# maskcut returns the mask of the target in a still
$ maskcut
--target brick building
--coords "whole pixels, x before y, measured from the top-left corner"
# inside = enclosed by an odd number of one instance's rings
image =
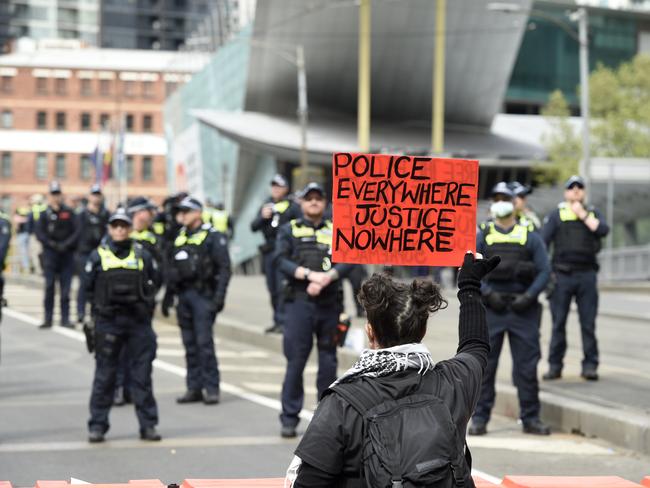
[[[76,41],[34,41],[20,40],[12,53],[0,57],[0,208],[10,210],[21,204],[32,194],[46,192],[48,180],[60,180],[67,196],[84,195],[95,181],[94,151],[98,148],[111,154],[114,166],[114,178],[106,182],[105,191],[110,203],[115,203],[125,192],[129,195],[145,194],[159,201],[167,192],[165,159],[167,151],[163,125],[162,110],[165,97],[188,79],[203,63],[199,56],[184,53],[89,48]],[[121,141],[123,149],[123,184],[118,183],[116,163]]]

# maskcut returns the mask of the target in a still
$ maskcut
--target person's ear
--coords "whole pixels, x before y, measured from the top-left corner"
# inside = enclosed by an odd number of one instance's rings
[[[375,345],[375,335],[371,325],[368,321],[365,326],[365,331],[368,338],[369,344],[369,345],[372,349]]]

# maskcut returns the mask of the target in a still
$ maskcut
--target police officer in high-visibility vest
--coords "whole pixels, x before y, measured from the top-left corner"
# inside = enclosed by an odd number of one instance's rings
[[[69,298],[72,278],[74,271],[74,253],[79,239],[80,231],[77,218],[73,209],[65,205],[61,187],[57,181],[53,181],[49,188],[49,204],[45,211],[41,212],[35,226],[35,233],[43,248],[42,257],[42,262],[45,278],[45,296],[44,300],[45,318],[40,328],[45,329],[52,327],[54,307],[55,281],[58,277],[60,289],[61,326],[71,328],[69,313]]]
[[[234,225],[232,217],[225,209],[223,203],[213,204],[208,200],[202,214],[203,223],[209,223],[218,231],[227,236],[229,240],[232,240],[234,236]]]
[[[6,263],[12,232],[9,216],[0,210],[0,323],[2,319],[2,308],[7,305],[3,294],[4,290],[4,281],[3,272],[6,267]]]
[[[271,195],[262,205],[256,217],[250,225],[253,232],[261,231],[266,241],[259,248],[262,258],[263,271],[265,275],[267,288],[269,292],[273,309],[273,324],[265,332],[281,333],[284,325],[284,315],[283,277],[277,268],[274,258],[275,243],[279,228],[291,220],[302,217],[299,206],[289,198],[289,186],[287,181],[281,174],[276,174],[271,181]]]
[[[106,233],[106,229],[110,213],[104,206],[104,200],[100,184],[94,184],[90,190],[87,205],[79,213],[78,218],[80,230],[79,239],[75,257],[77,272],[80,282],[83,275],[85,265],[91,252],[99,246]],[[86,312],[86,304],[85,287],[80,283],[77,294],[77,319],[78,323],[83,324]]]
[[[353,265],[335,264],[331,260],[332,238],[332,221],[323,218],[326,202],[326,196],[322,185],[312,182],[305,187],[300,195],[303,216],[282,226],[278,233],[275,258],[280,270],[288,280],[285,309],[286,313],[283,343],[284,353],[287,360],[287,368],[282,389],[281,436],[286,437],[295,437],[300,413],[304,403],[303,372],[312,347],[313,337],[317,338],[319,364],[317,382],[318,397],[336,378],[337,361],[335,335],[342,304],[342,290],[339,281],[351,271]]]
[[[513,202],[515,209],[515,215],[518,223],[525,226],[532,231],[539,231],[541,228],[541,221],[537,215],[528,205],[527,198],[532,192],[532,188],[517,181],[509,182],[508,186],[511,190],[514,196]]]
[[[545,218],[542,234],[545,243],[552,248],[552,266],[556,280],[554,291],[550,297],[553,325],[548,361],[550,369],[542,376],[546,381],[561,378],[567,345],[566,336],[566,322],[572,300],[574,296],[578,309],[584,355],[581,367],[581,376],[587,380],[598,380],[599,353],[595,331],[598,305],[597,274],[598,268],[597,255],[601,247],[601,239],[609,233],[610,229],[597,209],[585,203],[586,194],[584,180],[579,176],[572,176],[565,183],[564,201]]]
[[[182,404],[202,401],[208,405],[220,403],[220,377],[213,336],[213,329],[216,316],[224,307],[227,288],[231,277],[230,260],[227,247],[227,238],[208,224],[202,224],[202,203],[193,197],[186,197],[179,205],[179,211],[184,226],[175,240],[168,285],[178,295],[177,316],[186,353],[187,374],[186,378],[187,392],[176,400]]]
[[[162,270],[162,259],[157,237],[150,229],[156,208],[154,204],[145,197],[140,196],[132,199],[128,202],[127,212],[132,221],[132,230],[129,236],[133,241],[139,244],[148,251],[152,258],[155,262],[158,269]],[[115,391],[113,405],[120,406],[132,402],[131,387],[131,380],[128,362],[129,358],[127,349],[123,348],[120,355],[116,378]],[[152,300],[150,305],[154,306],[155,302]]]
[[[84,281],[94,317],[94,334],[87,332],[89,350],[95,350],[96,366],[90,402],[89,443],[104,442],[104,437],[109,428],[109,413],[113,402],[116,374],[121,350],[126,347],[132,380],[131,391],[140,428],[140,439],[157,442],[161,438],[156,429],[158,421],[158,412],[152,386],[152,364],[156,355],[156,336],[152,327],[153,300],[160,281],[158,268],[151,256],[142,246],[129,238],[131,219],[123,209],[119,209],[109,218],[108,237],[90,256],[86,265]]]
[[[540,420],[540,406],[537,373],[537,365],[540,359],[540,320],[541,308],[537,297],[544,289],[550,277],[550,267],[545,246],[538,233],[529,230],[527,226],[517,222],[512,200],[514,196],[505,182],[500,182],[493,188],[490,212],[494,220],[481,225],[477,237],[477,252],[482,253],[487,259],[497,255],[501,257],[501,261],[482,284],[491,347],[480,396],[469,431],[470,436],[487,434],[487,426],[495,399],[495,379],[499,358],[506,333],[512,356],[512,377],[518,392],[521,420],[525,434],[549,435],[551,429]]]

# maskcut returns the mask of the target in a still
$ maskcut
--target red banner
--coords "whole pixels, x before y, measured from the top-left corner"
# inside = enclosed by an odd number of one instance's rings
[[[478,179],[478,160],[447,159],[415,156],[372,154],[336,153],[333,157],[333,261],[347,263],[423,266],[459,266],[468,250],[475,251]]]

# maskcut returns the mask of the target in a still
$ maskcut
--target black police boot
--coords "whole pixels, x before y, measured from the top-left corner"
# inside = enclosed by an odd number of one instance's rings
[[[152,441],[159,441],[162,439],[161,435],[157,432],[156,428],[152,426],[153,427],[148,427],[140,431],[140,438],[141,440]]]
[[[211,405],[218,404],[220,401],[220,396],[219,392],[212,391],[208,391],[206,390],[203,394],[203,403],[206,405]]]
[[[283,325],[281,324],[275,324],[270,327],[266,329],[265,328],[265,333],[269,333],[282,334],[283,332]]]
[[[550,435],[551,431],[549,426],[545,424],[539,419],[532,419],[534,420],[522,421],[523,425],[522,429],[524,433],[536,435]]]
[[[542,377],[543,380],[548,381],[559,379],[563,376],[561,370],[557,369],[549,369],[549,371],[545,373]]]
[[[200,390],[187,390],[183,396],[176,398],[176,402],[180,404],[190,403],[194,403],[203,401],[203,396]]]
[[[598,381],[599,377],[597,372],[596,369],[592,368],[584,368],[581,373],[581,377],[589,381]]]
[[[104,433],[100,430],[99,430],[94,429],[89,431],[88,440],[88,442],[93,443],[100,443],[105,441]]]
[[[487,423],[480,420],[473,420],[468,430],[468,435],[475,436],[487,435]]]
[[[297,437],[297,435],[296,426],[292,426],[284,425],[281,428],[281,432],[280,434],[282,438],[293,438]]]
[[[113,402],[113,406],[122,406],[126,404],[126,402],[124,392],[124,388],[122,387],[117,387],[114,394]]]
[[[38,328],[41,329],[48,329],[52,328],[52,323],[47,321],[46,321],[40,325],[39,326]]]
[[[63,321],[60,325],[61,327],[66,328],[74,329],[74,325],[67,320],[65,321]]]

